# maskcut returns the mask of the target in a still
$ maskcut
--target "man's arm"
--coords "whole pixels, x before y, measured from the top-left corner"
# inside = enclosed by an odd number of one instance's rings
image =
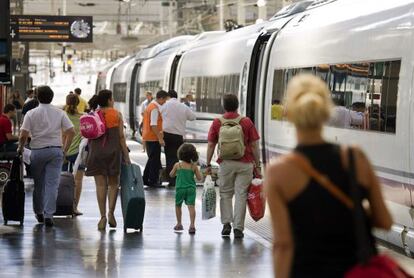
[[[207,174],[211,174],[211,161],[213,157],[215,149],[217,143],[209,141],[208,143],[207,152],[207,167],[206,172]]]
[[[184,104],[181,104],[186,108],[186,112],[187,120],[192,121],[196,120],[196,115],[189,107]]]
[[[26,145],[27,140],[29,137],[29,131],[22,129],[21,130],[19,139],[19,143],[18,150],[16,150],[20,153],[22,153],[25,145]]]
[[[161,146],[165,146],[165,142],[164,142],[162,130],[161,132],[158,128],[158,126],[151,126],[152,131],[155,133]]]
[[[257,141],[252,142],[252,149],[255,162],[256,167],[260,167],[260,149],[259,144],[260,146],[260,140],[255,140]]]

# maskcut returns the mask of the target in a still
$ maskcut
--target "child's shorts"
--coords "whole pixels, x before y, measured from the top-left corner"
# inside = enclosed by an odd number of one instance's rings
[[[184,201],[187,206],[193,206],[195,205],[196,195],[196,188],[194,187],[190,187],[188,188],[176,188],[175,201],[176,199],[176,206],[181,206]]]

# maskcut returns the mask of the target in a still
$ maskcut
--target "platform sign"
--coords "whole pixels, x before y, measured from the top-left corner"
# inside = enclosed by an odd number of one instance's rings
[[[9,0],[1,0],[0,3],[0,85],[10,85],[11,83],[10,65],[11,57],[11,42],[9,32],[9,27],[10,5]]]
[[[43,42],[67,42],[90,43],[93,41],[93,18],[90,16],[54,16],[32,15],[11,15],[10,22],[11,36],[14,41]]]

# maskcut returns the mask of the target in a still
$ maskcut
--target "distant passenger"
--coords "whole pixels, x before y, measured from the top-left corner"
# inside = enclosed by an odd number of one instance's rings
[[[273,249],[275,276],[279,278],[298,277],[344,277],[345,273],[357,263],[354,217],[350,207],[353,203],[350,194],[350,174],[348,155],[351,150],[355,157],[355,175],[360,192],[369,202],[370,213],[365,215],[366,225],[370,223],[379,228],[390,229],[392,220],[383,200],[379,183],[370,163],[362,151],[356,147],[348,148],[327,142],[322,135],[323,124],[330,119],[332,103],[328,87],[320,78],[312,75],[305,74],[296,76],[290,81],[287,91],[287,119],[295,125],[298,145],[291,153],[280,157],[268,165],[265,178],[268,202],[270,209],[274,235]],[[311,171],[307,165],[314,169],[318,177],[327,177],[333,184],[330,190],[318,183],[314,176],[309,176]],[[375,245],[372,234],[368,234],[370,251],[375,252]],[[341,200],[331,192],[336,190],[340,192]]]
[[[272,101],[271,112],[271,119],[274,120],[279,120],[279,121],[283,119],[284,108],[280,101],[278,100],[274,100]]]
[[[74,91],[76,96],[78,97],[79,101],[79,103],[77,107],[78,112],[82,114],[88,109],[88,105],[87,101],[83,98],[81,96],[81,92],[82,92],[80,88],[76,88]]]
[[[153,96],[151,91],[146,91],[145,96],[146,94],[146,98],[142,103],[140,108],[141,114],[142,118],[145,111],[148,106],[153,100]]]
[[[78,113],[77,108],[80,100],[73,94],[71,94],[66,97],[66,106],[65,111],[67,114],[74,127],[75,135],[65,157],[65,162],[62,168],[63,172],[68,170],[73,173],[73,169],[76,161],[79,154],[79,147],[82,140],[82,137],[80,133],[80,118],[83,114]],[[81,194],[82,188],[83,178],[85,169],[85,165],[79,165],[76,172],[75,176],[75,186],[74,207],[73,211],[75,216],[82,215],[82,213],[78,210],[78,206]]]
[[[254,168],[260,172],[259,135],[254,124],[248,117],[244,117],[238,114],[239,102],[237,96],[230,94],[226,94],[223,98],[223,105],[225,112],[223,116],[214,120],[210,128],[208,136],[207,163],[207,173],[211,172],[211,163],[216,145],[222,141],[220,140],[235,141],[243,140],[240,144],[244,143],[241,152],[241,158],[237,159],[219,159],[218,183],[220,190],[220,201],[221,221],[223,225],[222,236],[229,236],[231,232],[233,224],[235,238],[244,238],[243,234],[246,211],[247,191],[253,177]],[[239,125],[244,133],[236,138],[220,138],[220,134],[224,124],[229,125]],[[237,129],[233,129],[230,133],[237,133]],[[233,198],[235,196],[234,210],[233,207]],[[238,151],[235,149],[228,151],[233,152]]]
[[[64,156],[68,151],[75,133],[71,122],[64,111],[51,105],[54,94],[50,87],[46,86],[42,86],[37,89],[38,93],[39,107],[33,109],[26,114],[22,125],[19,142],[19,147],[18,151],[22,153],[25,145],[30,134],[31,140],[30,144],[31,148],[31,172],[34,178],[33,206],[36,217],[39,223],[44,223],[48,226],[53,226],[53,222],[52,218],[56,208],[57,193]],[[61,137],[65,138],[64,142]]]
[[[188,93],[190,94],[187,94],[184,100],[184,104],[189,107],[192,111],[195,111],[196,109],[196,104],[194,100],[193,94],[192,93]]]
[[[23,118],[27,113],[27,112],[39,106],[39,101],[37,99],[37,88],[34,89],[34,90],[32,99],[30,100],[25,103],[24,104],[22,108],[22,112]]]
[[[103,90],[98,93],[98,104],[104,115],[105,122],[107,129],[106,134],[97,139],[89,141],[89,153],[87,161],[86,176],[94,176],[96,186],[98,203],[101,217],[98,226],[98,230],[105,230],[107,221],[112,229],[118,226],[114,215],[118,194],[121,160],[128,164],[130,163],[129,153],[126,143],[123,124],[123,118],[120,112],[113,108],[114,102],[112,92],[108,90]],[[107,198],[109,203],[108,208],[109,208],[108,219],[106,215],[106,202]]]
[[[345,107],[345,105],[344,100],[340,99],[334,99],[335,107],[334,105],[333,112],[331,118],[328,123],[328,125],[340,128],[350,128],[353,126],[359,126],[363,125],[364,119],[364,114],[349,109]]]
[[[98,95],[94,95],[88,102],[88,104],[90,111],[96,111],[94,110],[98,109],[99,104],[98,103],[98,99],[99,99]]]
[[[169,175],[177,178],[175,199],[177,224],[174,228],[175,231],[181,231],[184,229],[182,223],[182,211],[181,207],[184,201],[189,210],[190,218],[190,222],[189,233],[194,235],[196,231],[195,226],[195,221],[196,213],[195,209],[196,193],[196,182],[194,176],[198,180],[202,180],[202,175],[197,165],[198,159],[198,154],[194,145],[190,144],[182,144],[178,151],[178,156],[180,161],[175,164]]]
[[[16,110],[15,116],[12,118],[13,124],[13,129],[15,134],[17,134],[19,129],[20,129],[22,117],[22,110],[24,103],[24,101],[18,90],[15,90],[9,98],[8,102],[9,104],[13,104],[15,106]]]
[[[27,97],[24,103],[25,104],[34,99],[34,90],[32,89],[28,90],[26,93],[26,97]]]
[[[148,158],[145,168],[143,176],[144,184],[150,187],[156,187],[160,185],[159,178],[159,172],[162,168],[161,161],[161,146],[164,147],[165,145],[163,133],[163,120],[160,111],[161,106],[165,103],[168,96],[168,93],[162,90],[156,93],[156,100],[153,100],[148,106],[144,113],[143,120],[143,140],[145,141]]]
[[[17,151],[17,146],[16,142],[18,141],[18,136],[14,135],[13,135],[11,119],[15,116],[16,112],[16,107],[12,104],[7,104],[3,109],[3,113],[0,117],[0,151],[13,152]]]
[[[153,96],[151,91],[147,91],[146,94],[146,98],[142,103],[140,108],[141,114],[141,122],[139,127],[139,131],[142,136],[143,121],[144,113],[149,104],[153,101]],[[146,149],[146,145],[144,140],[142,140],[143,153]]]
[[[186,125],[187,121],[192,121],[196,120],[196,116],[192,110],[184,104],[179,102],[177,98],[177,92],[171,89],[168,93],[171,99],[162,106],[161,110],[163,121],[163,130],[165,145],[166,169],[167,173],[170,173],[175,163],[178,162],[177,152],[179,148],[184,142],[184,137],[186,133]],[[175,186],[175,177],[169,177],[169,186]]]

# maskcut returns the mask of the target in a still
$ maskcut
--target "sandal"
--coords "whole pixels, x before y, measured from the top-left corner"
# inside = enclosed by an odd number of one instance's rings
[[[189,230],[189,234],[195,234],[196,232],[196,228],[194,227],[190,227]]]
[[[176,232],[180,231],[183,231],[184,230],[183,225],[180,224],[179,226],[178,224],[174,227],[174,231],[178,231]]]

